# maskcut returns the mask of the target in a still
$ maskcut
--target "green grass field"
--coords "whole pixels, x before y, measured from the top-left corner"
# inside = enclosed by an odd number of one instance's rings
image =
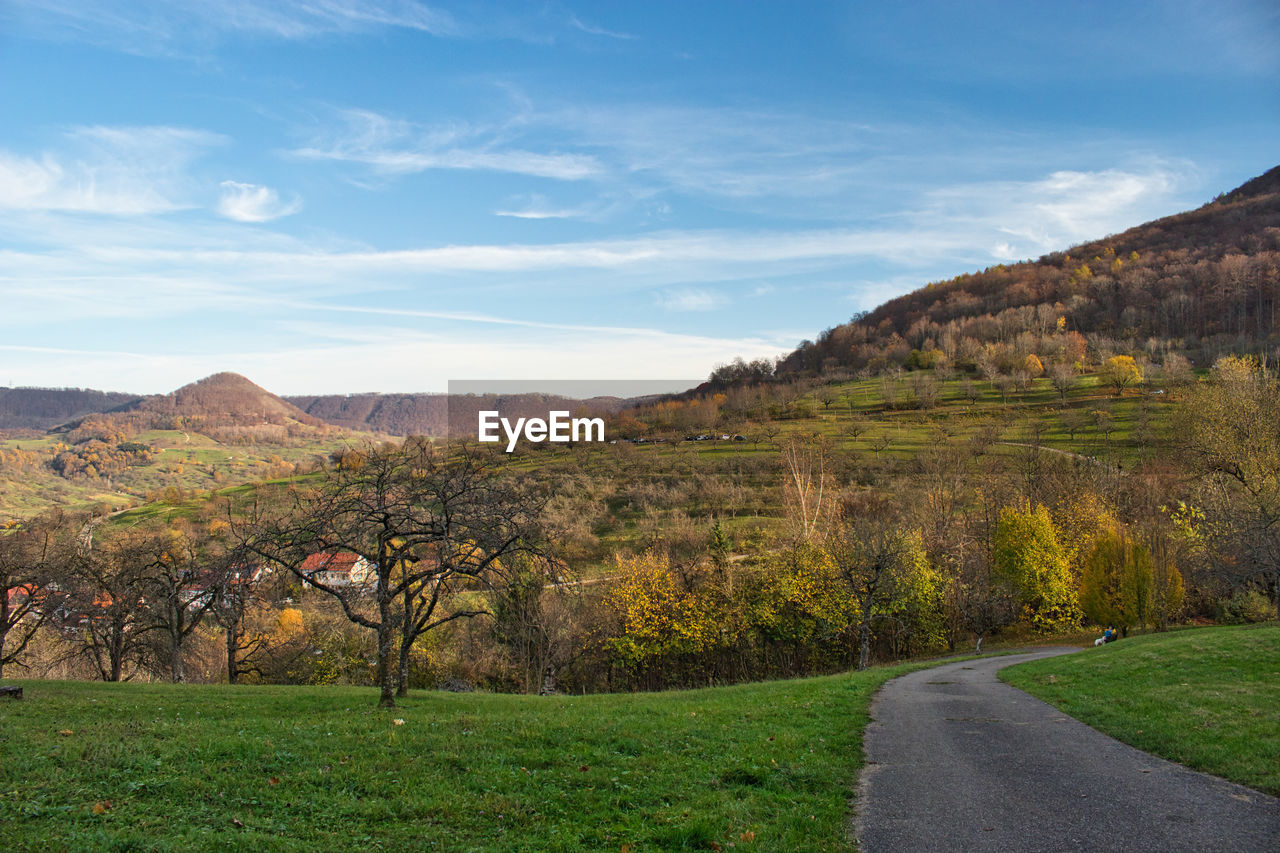
[[[883,681],[924,663],[835,676],[672,693],[541,697],[417,692],[393,712],[375,711],[371,689],[144,685],[26,681],[26,699],[0,703],[0,822],[5,850],[489,850],[496,851],[741,849],[745,850],[848,850],[849,803],[861,761],[861,738],[871,694]]]
[[[1001,670],[1002,679],[1035,695],[1088,724],[1142,750],[1280,796],[1280,625],[1268,625],[1198,629],[1135,637],[1075,655],[1033,662]]]

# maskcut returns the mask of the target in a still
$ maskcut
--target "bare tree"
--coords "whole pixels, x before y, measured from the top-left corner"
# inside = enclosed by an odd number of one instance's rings
[[[798,540],[810,540],[831,508],[832,486],[829,453],[825,441],[819,438],[793,437],[783,444],[781,455],[784,495],[789,517],[795,526]]]
[[[1065,402],[1067,394],[1079,385],[1079,377],[1073,365],[1057,362],[1050,366],[1048,373],[1051,385],[1060,395],[1061,402]]]
[[[0,677],[6,664],[15,664],[39,629],[52,615],[57,606],[58,588],[54,580],[60,560],[59,549],[64,544],[69,520],[58,512],[34,520],[11,525],[0,532]]]
[[[259,602],[258,584],[262,581],[263,566],[236,549],[230,552],[224,551],[218,561],[220,565],[217,571],[221,582],[213,586],[214,602],[210,612],[215,622],[223,629],[228,683],[236,685],[242,673],[260,671],[256,657],[265,650],[267,639],[263,633],[250,630],[251,617]]]
[[[65,627],[79,639],[78,651],[93,664],[104,681],[116,682],[130,678],[150,660],[150,651],[145,643],[146,635],[153,626],[148,619],[146,598],[152,579],[153,563],[149,540],[135,531],[119,531],[106,536],[92,536],[90,523],[81,535],[79,547],[70,555],[64,576],[68,587],[62,613]]]
[[[183,653],[184,645],[218,601],[219,590],[224,579],[207,552],[208,543],[200,543],[191,533],[172,528],[153,533],[140,543],[137,558],[143,561],[140,588],[143,597],[145,629],[163,635],[165,655],[171,680],[177,683],[186,681]]]
[[[384,447],[350,455],[314,489],[293,491],[283,507],[252,512],[252,524],[239,526],[244,547],[287,570],[337,601],[349,620],[377,634],[377,676],[381,707],[395,707],[395,694],[407,691],[408,658],[413,642],[424,633],[444,623],[484,612],[483,607],[444,606],[461,583],[483,584],[509,554],[530,550],[538,508],[531,495],[493,474],[466,451],[453,458],[425,443],[408,442],[402,447]],[[340,584],[306,562],[316,553],[357,555],[371,566],[369,584]]]

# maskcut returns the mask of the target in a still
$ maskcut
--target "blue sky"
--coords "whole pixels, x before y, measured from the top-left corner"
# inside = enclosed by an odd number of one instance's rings
[[[1280,145],[1280,8],[1266,0],[1076,3],[419,3],[412,0],[171,0],[0,0],[0,384],[70,386],[159,393],[219,370],[237,370],[277,393],[443,390],[450,379],[699,377],[733,356],[778,355],[853,314],[935,279],[1045,253],[1200,204],[1277,164]]]

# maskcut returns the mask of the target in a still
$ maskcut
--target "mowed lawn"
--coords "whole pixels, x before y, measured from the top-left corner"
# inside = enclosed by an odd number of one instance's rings
[[[848,850],[847,824],[870,696],[882,682],[919,664],[836,676],[672,693],[542,697],[416,692],[392,712],[376,710],[373,690],[343,687],[178,686],[25,681],[26,699],[0,702],[0,845],[6,850],[630,850]]]
[[[1142,750],[1280,796],[1280,626],[1269,624],[1257,626],[1209,628],[1134,637],[1074,655],[1023,664],[1000,671],[1002,679],[1043,699],[1084,722]]]

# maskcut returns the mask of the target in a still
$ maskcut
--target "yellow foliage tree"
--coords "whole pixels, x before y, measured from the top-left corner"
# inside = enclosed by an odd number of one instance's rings
[[[711,648],[718,636],[717,621],[707,599],[684,588],[665,554],[648,552],[636,557],[617,557],[617,580],[608,593],[607,602],[620,621],[620,636],[608,639],[607,644],[619,660],[630,667],[641,669],[666,655],[702,651]]]
[[[1139,384],[1143,381],[1143,373],[1141,368],[1130,355],[1111,356],[1104,364],[1100,376],[1104,383],[1111,386],[1115,389],[1116,396],[1120,396],[1126,388]]]

